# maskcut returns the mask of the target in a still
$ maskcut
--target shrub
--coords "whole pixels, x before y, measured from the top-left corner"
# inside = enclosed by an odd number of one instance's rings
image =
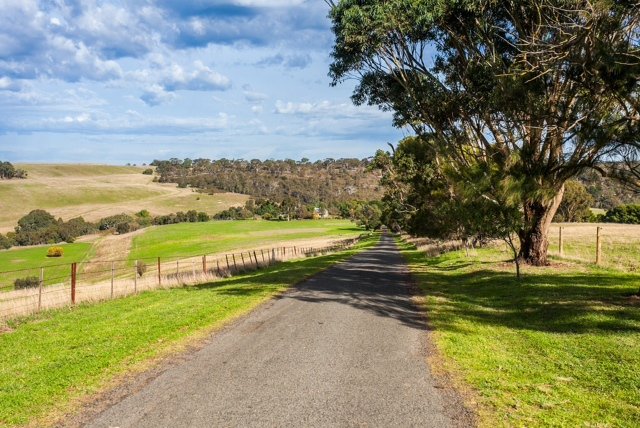
[[[17,289],[22,289],[33,288],[38,287],[39,283],[39,278],[35,276],[28,276],[30,277],[23,278],[19,278],[14,281],[14,289],[19,290]]]
[[[149,168],[145,169],[142,173],[142,174],[147,175],[153,175],[153,169]]]
[[[101,230],[106,230],[115,228],[121,223],[134,223],[134,218],[128,215],[123,213],[124,214],[120,214],[111,216],[101,219],[98,223],[98,228]]]
[[[64,248],[59,246],[56,246],[48,248],[47,253],[47,257],[62,257],[64,253]]]
[[[11,248],[12,244],[11,240],[6,236],[1,234],[0,235],[0,249],[7,249]]]
[[[131,225],[128,223],[122,222],[124,223],[118,223],[115,228],[118,234],[125,234],[131,231]]]
[[[607,212],[604,218],[605,222],[617,223],[630,224],[640,224],[640,205],[620,205]]]
[[[146,272],[147,268],[147,266],[144,262],[138,261],[136,267],[136,271],[139,277],[142,277],[145,272]]]

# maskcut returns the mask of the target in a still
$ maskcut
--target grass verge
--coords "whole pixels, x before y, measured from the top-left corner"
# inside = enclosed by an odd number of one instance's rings
[[[431,258],[401,242],[401,247],[417,282],[425,296],[425,304],[436,345],[442,354],[446,370],[458,375],[463,387],[470,386],[478,405],[481,426],[555,426],[628,427],[637,426],[640,416],[640,303],[629,296],[639,290],[640,280],[638,275],[580,265],[565,264],[541,268],[528,268],[521,282],[517,280],[504,252],[494,249],[480,250],[469,258],[462,252],[454,252]]]
[[[83,305],[67,310],[58,310],[10,322],[0,337],[0,426],[47,425],[79,405],[80,400],[100,391],[124,374],[143,370],[159,357],[166,356],[253,309],[260,304],[294,284],[376,243],[378,237],[370,237],[350,250],[336,254],[284,263],[246,275],[203,285],[141,293],[140,295],[92,305]]]

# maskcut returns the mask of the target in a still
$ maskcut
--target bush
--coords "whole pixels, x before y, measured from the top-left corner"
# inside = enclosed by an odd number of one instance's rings
[[[64,248],[59,246],[56,246],[48,248],[47,253],[47,257],[62,257],[64,254]]]
[[[0,249],[7,249],[11,248],[12,244],[12,242],[7,236],[0,234]]]
[[[116,225],[116,232],[119,234],[125,234],[131,231],[131,225],[128,223],[124,223],[124,222]]]
[[[116,228],[119,224],[124,223],[134,223],[134,218],[128,215],[123,213],[123,214],[114,215],[102,219],[98,222],[98,226],[99,230],[106,230]]]
[[[620,205],[607,212],[604,218],[605,222],[615,223],[632,224],[640,224],[640,205]]]
[[[142,277],[143,275],[147,270],[147,266],[144,262],[138,261],[136,267],[136,271],[139,277]]]
[[[23,278],[19,278],[14,281],[14,289],[18,290],[21,289],[34,288],[39,286],[39,278],[35,276],[28,276],[30,277]]]
[[[142,174],[147,175],[153,175],[153,169],[149,168],[145,169],[142,173]]]

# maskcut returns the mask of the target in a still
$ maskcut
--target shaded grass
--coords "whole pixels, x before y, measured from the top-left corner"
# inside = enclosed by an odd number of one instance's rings
[[[45,267],[45,284],[47,285],[62,282],[70,276],[70,264],[74,262],[80,262],[86,259],[91,251],[93,245],[86,243],[74,243],[72,244],[54,244],[64,248],[64,256],[51,258],[46,256],[49,246],[44,246],[29,248],[15,248],[5,251],[0,251],[0,271],[4,272],[8,271],[25,270],[18,272],[0,273],[0,290],[12,289],[13,285],[13,281],[17,278],[23,278],[29,276],[34,276],[39,277],[40,274],[39,267]]]
[[[185,223],[163,226],[151,229],[133,239],[132,249],[129,256],[130,261],[150,256],[169,257],[176,257],[230,251],[242,248],[254,248],[267,245],[283,246],[288,241],[299,239],[322,238],[346,238],[358,236],[364,231],[347,220],[301,220],[285,222],[271,221],[246,220],[242,221],[214,221],[203,223]]]
[[[81,305],[71,309],[53,311],[11,322],[8,326],[13,330],[0,335],[0,425],[13,426],[27,424],[44,425],[55,422],[55,418],[77,406],[80,399],[100,391],[124,373],[142,370],[155,358],[172,352],[243,314],[290,286],[375,243],[377,238],[371,237],[351,250],[336,254],[284,263],[246,275],[197,286],[147,292],[135,296],[92,305]]]
[[[629,296],[640,288],[640,277],[636,275],[582,266],[571,266],[528,269],[522,281],[516,281],[511,267],[505,267],[506,254],[495,250],[479,250],[476,257],[465,257],[463,252],[454,252],[430,259],[405,245],[403,251],[426,298],[425,303],[437,346],[445,358],[449,370],[459,373],[464,383],[472,387],[480,405],[480,419],[483,426],[637,426],[640,414],[640,304]]]

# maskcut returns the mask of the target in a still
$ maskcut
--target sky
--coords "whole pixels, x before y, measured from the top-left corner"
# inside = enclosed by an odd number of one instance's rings
[[[349,98],[356,82],[349,81],[332,88],[328,72],[333,41],[327,6],[323,0],[115,0],[0,0],[0,160],[16,162],[106,163],[110,164],[141,163],[170,158],[316,159],[372,156],[376,150],[398,141],[404,133],[393,128],[391,114],[370,106],[354,106]]]

